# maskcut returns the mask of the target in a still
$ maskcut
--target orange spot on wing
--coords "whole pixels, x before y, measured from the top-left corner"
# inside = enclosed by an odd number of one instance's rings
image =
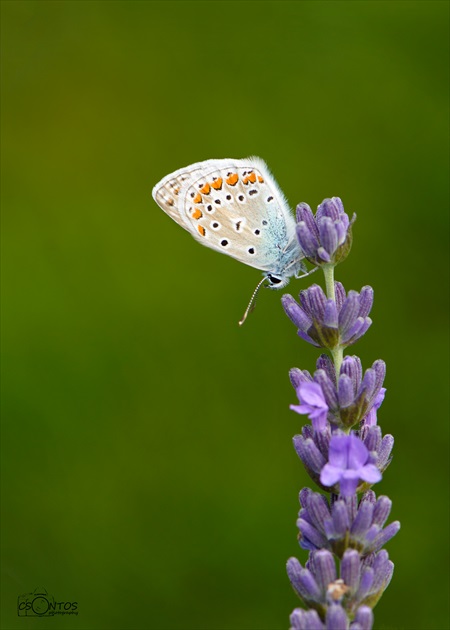
[[[210,192],[210,188],[211,188],[209,183],[206,183],[200,190],[201,193],[204,194],[209,194]]]
[[[247,185],[248,184],[250,180],[249,181],[249,176],[247,176],[243,178],[243,181],[242,179],[243,184]]]
[[[239,177],[237,173],[235,173],[231,175],[226,179],[226,183],[231,186],[235,186],[239,179]]]
[[[199,231],[200,235],[205,236],[205,232],[206,232],[204,227],[200,225],[198,227],[198,233]]]
[[[202,198],[200,194],[198,193],[197,193],[193,200],[193,203],[199,204],[197,203],[202,203]]]
[[[264,183],[264,181],[263,177],[259,176],[258,175],[258,179],[257,177],[259,183]]]
[[[196,208],[195,209],[191,216],[192,216],[192,218],[197,220],[201,218],[203,215],[200,209]]]
[[[222,178],[218,178],[218,179],[213,182],[212,182],[211,186],[216,190],[220,190],[222,188],[222,184],[223,182]]]
[[[248,177],[248,179],[251,183],[255,183],[256,181],[256,175],[253,171]]]

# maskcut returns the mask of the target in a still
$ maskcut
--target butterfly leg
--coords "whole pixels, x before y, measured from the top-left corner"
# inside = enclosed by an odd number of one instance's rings
[[[299,274],[301,270],[295,274],[295,278],[298,279],[300,279],[306,277],[310,275],[319,269],[319,267],[317,266],[312,269],[301,275],[297,275]]]

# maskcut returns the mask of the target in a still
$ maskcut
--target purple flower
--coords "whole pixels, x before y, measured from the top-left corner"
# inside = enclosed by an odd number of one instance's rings
[[[366,446],[359,438],[354,435],[345,435],[341,434],[331,436],[329,448],[329,461],[321,471],[320,478],[322,484],[331,487],[339,482],[340,494],[343,496],[349,496],[356,492],[360,480],[370,483],[377,483],[382,477],[381,473],[373,463],[368,463],[369,457],[369,452]]]
[[[310,425],[303,425],[301,435],[296,435],[293,439],[294,447],[306,470],[310,476],[324,491],[339,494],[339,485],[331,488],[323,484],[320,477],[322,470],[329,459],[329,450],[332,434],[330,425],[321,430],[316,430]],[[394,442],[393,436],[388,434],[383,437],[379,426],[363,426],[362,430],[354,433],[361,439],[369,454],[368,463],[375,465],[383,473],[392,460],[391,453]],[[362,492],[368,489],[367,483],[363,481],[357,488],[357,492]],[[334,435],[345,435],[339,431],[335,431]]]
[[[300,493],[299,497],[301,506],[297,523],[299,530],[299,543],[302,548],[311,551],[323,548],[333,552],[340,558],[347,548],[353,548],[360,552],[363,556],[380,550],[400,529],[400,524],[397,520],[382,529],[389,516],[392,503],[388,497],[382,495],[377,499],[375,493],[371,490],[367,490],[358,503],[357,496],[345,497],[332,494],[330,502],[320,493],[314,492],[308,488],[304,488]]]
[[[304,568],[296,558],[292,557],[287,561],[287,572],[293,589],[306,606],[314,608],[322,619],[327,616],[330,609],[344,602],[346,610],[351,614],[355,614],[358,608],[362,606],[374,606],[389,583],[393,573],[393,565],[385,550],[363,557],[355,549],[347,549],[343,554],[340,564],[340,575],[338,579],[334,555],[326,550],[312,551]],[[331,628],[340,630],[341,626],[336,625]]]
[[[290,408],[300,414],[307,414],[309,417],[315,430],[320,430],[326,428],[328,408],[321,388],[319,384],[312,382],[302,382],[297,389],[297,394],[301,405],[291,405]]]
[[[326,614],[325,623],[322,622],[316,610],[306,611],[300,608],[295,608],[290,617],[290,630],[372,630],[373,622],[373,614],[371,609],[366,606],[362,606],[357,609],[354,620],[351,623],[345,611],[340,604],[329,606]]]
[[[297,206],[297,237],[302,250],[308,260],[314,264],[320,266],[331,264],[335,265],[344,260],[350,251],[352,240],[351,227],[356,217],[354,214],[351,223],[345,211],[341,199],[336,196],[331,199],[325,199],[318,207],[315,218],[308,204],[302,203]]]
[[[338,282],[334,282],[336,301],[327,298],[322,288],[316,284],[301,292],[299,296],[299,304],[290,294],[282,295],[282,304],[287,315],[298,328],[298,335],[307,342],[317,347],[332,349],[338,346],[346,347],[354,343],[365,334],[372,323],[372,319],[368,316],[373,304],[373,289],[369,286],[364,286],[359,294],[355,291],[349,291],[347,295],[343,285]]]
[[[317,362],[317,368],[313,378],[308,371],[294,368],[290,371],[291,382],[300,398],[299,389],[306,383],[314,383],[320,386],[324,400],[328,408],[327,420],[334,426],[349,428],[360,422],[371,426],[376,424],[376,413],[368,415],[373,407],[377,410],[381,406],[386,390],[382,387],[384,379],[386,367],[384,362],[380,360],[374,362],[372,366],[363,374],[361,362],[357,356],[346,356],[342,363],[337,384],[334,366],[327,355],[321,355]],[[299,413],[310,413],[307,411],[300,411],[298,407],[294,408]]]

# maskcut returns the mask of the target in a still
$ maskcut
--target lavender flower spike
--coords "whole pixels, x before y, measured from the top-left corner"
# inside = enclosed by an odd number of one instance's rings
[[[337,196],[330,199],[325,199],[318,207],[315,218],[308,204],[302,203],[297,206],[297,237],[300,245],[307,259],[312,263],[318,266],[329,264],[335,265],[345,259],[350,250],[352,242],[351,227],[356,217],[354,214],[351,223],[345,211],[341,200]]]
[[[307,609],[295,608],[290,617],[290,630],[371,630],[374,622],[372,610],[391,580],[394,566],[383,547],[401,529],[398,520],[385,525],[391,510],[391,500],[385,496],[376,497],[370,486],[379,481],[391,461],[394,438],[389,434],[383,436],[376,417],[385,397],[384,381],[386,369],[384,361],[377,360],[364,372],[358,356],[344,356],[344,350],[362,337],[372,323],[369,315],[373,302],[373,288],[365,285],[360,292],[346,291],[341,283],[334,281],[334,269],[349,253],[352,241],[351,229],[354,218],[350,221],[339,198],[333,197],[320,204],[315,217],[306,203],[297,207],[297,237],[305,257],[313,264],[323,268],[326,291],[316,284],[300,292],[299,302],[290,295],[282,296],[283,309],[297,328],[298,336],[311,345],[330,351],[318,357],[315,373],[295,368],[290,371],[290,378],[299,401],[290,408],[310,420],[293,439],[294,447],[308,474],[326,495],[304,488],[300,493],[300,509],[297,522],[300,547],[310,553],[304,566],[295,558],[289,558],[287,572],[293,588]]]
[[[375,483],[381,480],[382,474],[374,464],[368,463],[369,457],[369,451],[361,440],[357,437],[353,435],[346,436],[342,434],[333,436],[330,441],[329,454],[329,461],[322,470],[320,477],[321,483],[326,486],[332,487],[339,483],[340,493],[343,496],[351,496],[356,490],[361,480],[371,483]]]
[[[287,294],[282,297],[282,302],[285,312],[298,329],[298,335],[307,342],[318,347],[333,349],[338,346],[345,347],[353,344],[362,337],[371,325],[372,321],[368,316],[373,304],[373,289],[369,286],[363,287],[360,293],[350,290],[347,296],[342,283],[334,282],[336,301],[327,298],[323,290],[319,285],[315,284],[300,293],[300,303],[297,303],[291,295]]]

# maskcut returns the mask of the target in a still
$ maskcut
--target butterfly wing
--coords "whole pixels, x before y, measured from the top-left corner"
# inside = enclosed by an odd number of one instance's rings
[[[283,271],[288,251],[295,249],[296,258],[302,257],[295,235],[295,222],[285,198],[265,163],[260,158],[253,157],[242,160],[224,159],[200,162],[167,176],[153,188],[153,196],[158,205],[197,240],[206,246],[226,254],[246,264],[264,271]]]

